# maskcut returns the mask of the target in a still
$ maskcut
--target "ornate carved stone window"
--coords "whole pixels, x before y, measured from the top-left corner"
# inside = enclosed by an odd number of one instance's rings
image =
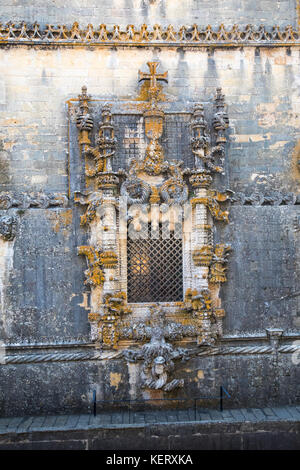
[[[89,245],[79,247],[78,253],[87,257],[86,284],[90,290],[89,317],[92,341],[103,348],[121,349],[127,360],[143,360],[143,387],[158,388],[168,391],[183,385],[182,379],[168,380],[174,366],[173,359],[188,357],[193,349],[176,349],[171,345],[172,340],[184,340],[184,344],[203,346],[212,344],[222,333],[222,317],[226,314],[220,305],[219,290],[221,283],[226,282],[226,265],[229,245],[213,243],[213,219],[228,222],[228,212],[221,209],[219,204],[227,200],[229,195],[210,189],[213,172],[223,173],[226,140],[225,133],[228,123],[223,94],[217,89],[214,104],[214,114],[210,128],[205,119],[203,106],[196,102],[192,109],[180,116],[172,111],[172,106],[165,102],[161,82],[167,82],[167,72],[157,73],[158,62],[148,62],[149,73],[139,72],[139,80],[144,82],[139,105],[130,103],[127,107],[136,108],[135,113],[122,115],[123,122],[130,122],[121,136],[121,126],[115,127],[111,105],[102,106],[98,135],[93,146],[91,140],[94,123],[91,98],[84,87],[79,98],[76,121],[79,133],[80,162],[77,167],[85,164],[86,186],[83,191],[75,193],[75,201],[88,206],[81,218],[81,225],[89,230]],[[122,146],[129,150],[134,146],[132,159],[121,160]],[[166,144],[175,141],[168,159],[165,155]],[[138,349],[128,349],[128,342]],[[168,133],[168,139],[163,139],[164,131]],[[184,142],[183,151],[178,149]],[[184,162],[178,159],[184,155]],[[138,149],[137,142],[143,143]]]

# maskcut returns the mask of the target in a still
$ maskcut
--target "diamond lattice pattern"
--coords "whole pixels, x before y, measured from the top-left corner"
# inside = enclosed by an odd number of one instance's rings
[[[169,238],[163,240],[161,229],[157,240],[152,238],[134,240],[127,238],[127,270],[128,292],[128,302],[169,302],[182,301],[183,296],[182,247],[182,239],[175,239],[172,230]]]

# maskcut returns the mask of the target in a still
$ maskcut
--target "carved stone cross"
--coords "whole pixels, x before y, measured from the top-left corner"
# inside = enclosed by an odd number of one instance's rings
[[[147,64],[149,68],[150,73],[144,73],[140,71],[139,72],[139,81],[145,80],[149,80],[150,82],[150,90],[152,90],[151,96],[158,88],[157,83],[157,80],[160,80],[168,82],[167,77],[168,73],[167,71],[161,74],[157,73],[157,67],[159,66],[159,62],[147,62]]]

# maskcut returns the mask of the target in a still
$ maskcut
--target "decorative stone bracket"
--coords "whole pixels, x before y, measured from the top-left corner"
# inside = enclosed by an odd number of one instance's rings
[[[175,366],[174,361],[176,359],[187,360],[192,353],[186,349],[175,348],[165,340],[166,332],[166,321],[164,309],[153,307],[150,309],[151,315],[150,323],[151,327],[151,338],[149,343],[144,344],[141,348],[136,350],[128,349],[123,352],[124,356],[128,361],[133,362],[139,360],[143,360],[142,372],[141,374],[142,388],[161,389],[165,391],[170,391],[184,386],[184,379],[174,379],[170,380],[170,375],[174,370]]]
[[[5,215],[0,217],[0,236],[3,240],[8,241],[12,241],[15,237],[17,231],[17,227],[18,221],[17,217],[13,215]]]

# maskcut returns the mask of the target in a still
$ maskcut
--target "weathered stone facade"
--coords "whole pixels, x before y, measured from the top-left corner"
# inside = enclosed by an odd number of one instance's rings
[[[232,405],[239,406],[298,403],[300,320],[299,288],[300,180],[300,89],[299,66],[300,59],[299,4],[296,0],[256,2],[218,1],[212,10],[211,2],[180,0],[114,0],[98,6],[98,1],[69,4],[44,2],[40,8],[31,8],[20,2],[1,2],[0,55],[3,71],[0,82],[0,399],[2,415],[22,415],[87,410],[94,389],[102,400],[216,395],[222,383],[233,396]],[[155,209],[161,204],[189,204],[193,213],[191,246],[183,254],[183,293],[180,305],[157,305],[151,315],[152,301],[142,306],[128,301],[126,254],[120,233],[119,214],[114,221],[114,211],[123,195],[131,204],[140,200]],[[148,80],[152,65],[158,63],[154,74],[163,80]]]

